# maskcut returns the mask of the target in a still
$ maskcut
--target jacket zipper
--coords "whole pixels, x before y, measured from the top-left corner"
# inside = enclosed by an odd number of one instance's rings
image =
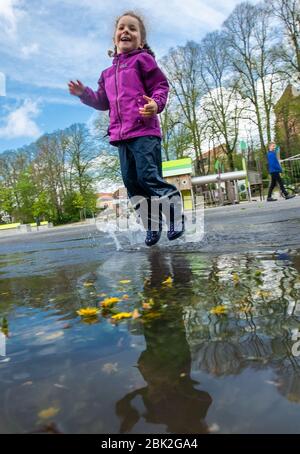
[[[119,62],[119,58],[118,58],[116,67],[115,78],[116,93],[117,97],[117,108],[118,116],[120,124],[120,139],[122,139],[122,121],[120,111],[119,100],[118,83],[118,76]]]

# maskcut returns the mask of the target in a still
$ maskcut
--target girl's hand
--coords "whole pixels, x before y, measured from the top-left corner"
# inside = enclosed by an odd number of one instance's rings
[[[145,107],[139,108],[139,113],[144,117],[151,117],[157,114],[158,108],[157,103],[151,98],[145,95],[143,95],[143,97],[148,103],[143,106]]]
[[[81,81],[77,80],[76,82],[70,81],[68,84],[68,86],[70,94],[77,96],[81,96],[83,93],[86,87],[83,85]]]

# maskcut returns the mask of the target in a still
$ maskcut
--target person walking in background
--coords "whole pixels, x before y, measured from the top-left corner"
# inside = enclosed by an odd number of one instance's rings
[[[268,166],[268,170],[271,176],[271,182],[269,187],[267,201],[271,202],[272,201],[276,201],[278,200],[272,197],[272,192],[278,182],[278,184],[283,195],[285,199],[289,199],[295,197],[295,195],[289,195],[285,187],[282,179],[280,175],[282,172],[282,168],[280,164],[278,158],[278,154],[277,156],[279,150],[274,142],[271,142],[269,145],[267,155]]]
[[[147,246],[152,246],[159,241],[161,234],[161,216],[160,211],[164,201],[169,203],[169,213],[165,214],[169,221],[167,236],[169,240],[174,240],[180,237],[184,231],[184,220],[182,206],[181,195],[177,188],[164,180],[162,176],[161,139],[161,132],[157,114],[162,112],[166,104],[169,88],[168,81],[156,62],[153,52],[147,43],[145,26],[141,18],[133,12],[129,11],[117,18],[114,34],[114,51],[109,53],[113,58],[113,64],[102,72],[98,82],[98,88],[96,92],[85,86],[79,80],[68,83],[70,93],[79,97],[82,102],[98,110],[109,110],[110,122],[108,133],[110,137],[110,143],[118,147],[123,181],[134,207],[138,210],[145,228],[147,232],[145,242]]]

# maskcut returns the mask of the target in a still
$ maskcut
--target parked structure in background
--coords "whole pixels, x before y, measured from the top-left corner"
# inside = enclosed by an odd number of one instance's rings
[[[229,172],[224,170],[222,158],[220,154],[216,154],[216,158],[212,165],[207,166],[207,170],[212,169],[212,173],[202,176],[194,176],[194,167],[198,163],[193,163],[191,157],[166,161],[162,163],[163,177],[170,183],[176,186],[181,193],[185,211],[192,211],[196,209],[196,195],[200,195],[204,197],[204,202],[206,206],[213,206],[238,203],[242,200],[252,200],[253,196],[258,195],[263,200],[263,185],[261,172],[257,169],[248,169],[245,157],[241,159],[243,169]],[[127,209],[126,203],[121,203],[127,200],[127,192],[125,187],[121,187],[113,193],[100,193],[97,207],[110,214],[114,214],[117,218],[125,213],[122,212]]]
[[[176,186],[181,193],[183,201],[184,210],[192,210],[194,207],[194,200],[193,193],[191,176],[193,172],[192,158],[182,158],[182,159],[166,161],[162,163],[163,176],[168,182]]]
[[[291,85],[289,84],[274,107],[276,118],[275,128],[276,142],[280,147],[282,151],[281,158],[285,159],[296,155],[300,153],[300,91]]]
[[[100,193],[97,193],[97,202],[96,206],[98,209],[102,209],[111,208],[114,204],[114,193],[112,192],[104,192]]]
[[[193,170],[192,162],[191,158],[178,159],[180,160],[167,161],[163,163],[163,175],[166,180],[175,185],[180,191],[183,198],[185,210],[191,210],[195,208],[195,195],[203,195],[206,206],[222,205],[239,203],[242,197],[251,201],[254,194],[258,193],[260,199],[263,199],[263,185],[261,172],[247,168],[245,157],[242,160],[243,169],[227,173],[218,158],[214,163],[214,172],[203,176],[192,176]],[[240,196],[242,191],[244,197]]]
[[[285,185],[288,192],[296,194],[300,194],[300,153],[289,158],[281,160],[280,163],[283,171],[282,176]]]
[[[97,194],[98,199],[97,203],[97,207],[100,211],[100,215],[102,213],[110,216],[112,215],[118,218],[118,217],[122,215],[124,210],[126,210],[127,205],[126,201],[128,197],[126,188],[123,186],[117,189],[116,191],[112,192],[105,192]]]
[[[199,161],[195,163],[195,168],[204,168],[206,174],[212,174],[219,171],[218,168],[222,172],[230,170],[227,163],[227,156],[224,150],[225,145],[218,145],[211,149],[206,151],[202,152],[202,157]]]

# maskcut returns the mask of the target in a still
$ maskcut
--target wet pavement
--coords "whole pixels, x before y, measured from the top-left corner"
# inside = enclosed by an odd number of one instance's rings
[[[205,238],[197,243],[168,243],[166,239],[150,250],[141,244],[133,248],[119,235],[122,250],[116,251],[114,242],[107,234],[97,231],[94,225],[80,225],[18,235],[0,233],[0,342],[0,433],[265,433],[300,433],[300,347],[297,336],[300,324],[300,198],[268,204],[264,202],[205,210]],[[94,315],[82,316],[80,311],[89,307],[94,310]]]

